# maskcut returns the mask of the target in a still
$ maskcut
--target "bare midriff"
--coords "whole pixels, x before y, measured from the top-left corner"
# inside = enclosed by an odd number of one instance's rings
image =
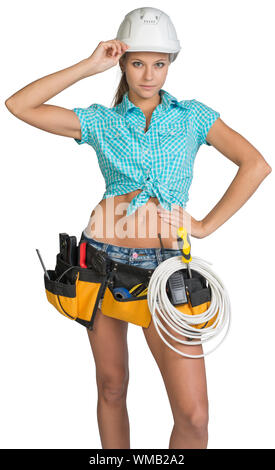
[[[158,232],[160,234],[163,247],[171,249],[178,249],[177,238],[177,228],[166,222],[161,218],[157,212],[157,207],[161,207],[156,197],[150,197],[146,204],[139,207],[135,212],[128,216],[126,214],[127,208],[132,199],[143,190],[139,189],[129,193],[117,196],[113,196],[101,200],[91,213],[90,219],[85,231],[87,236],[101,242],[131,248],[161,248]]]

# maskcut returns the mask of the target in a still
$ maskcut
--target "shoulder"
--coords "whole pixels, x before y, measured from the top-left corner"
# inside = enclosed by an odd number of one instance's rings
[[[197,100],[198,99],[182,99],[184,100],[178,101],[178,107],[182,109],[183,111],[186,110],[190,112],[188,113],[194,117],[202,115],[206,113],[214,112],[214,109],[202,102]]]
[[[108,124],[112,125],[117,123],[121,121],[121,116],[116,112],[114,108],[109,108],[106,106],[98,103],[94,103],[85,108],[77,107],[72,109],[78,116],[82,121],[86,121],[87,124],[92,124],[96,126],[98,124],[99,126],[104,125],[108,125]]]
[[[183,108],[191,110],[194,114],[205,113],[203,112],[210,111],[214,111],[214,109],[202,102],[196,99],[186,99],[184,100],[178,101],[179,106]]]
[[[201,125],[212,124],[216,119],[220,117],[220,113],[213,108],[206,104],[196,99],[191,99],[189,100],[184,100],[180,103],[183,103],[183,108],[189,110],[189,117],[194,123],[194,125]]]
[[[115,107],[111,108],[108,107],[104,105],[97,103],[92,104],[93,110],[96,113],[97,117],[97,121],[99,124],[106,125],[115,125],[122,122],[122,116],[117,112]]]
[[[188,100],[183,100],[179,103],[182,103],[182,107],[189,110],[188,116],[188,120],[193,130],[195,136],[199,145],[204,144],[211,145],[206,139],[208,133],[214,122],[220,117],[220,113],[208,105],[196,99],[192,99]]]
[[[203,118],[214,117],[216,118],[220,116],[220,113],[208,105],[198,100],[194,99],[188,101],[190,101],[190,106],[192,110],[194,116],[198,118]]]
[[[82,113],[87,115],[92,114],[102,115],[103,116],[107,114],[111,111],[111,108],[109,108],[101,104],[97,103],[94,103],[85,108],[77,107],[79,108],[73,108],[73,110],[81,110]]]

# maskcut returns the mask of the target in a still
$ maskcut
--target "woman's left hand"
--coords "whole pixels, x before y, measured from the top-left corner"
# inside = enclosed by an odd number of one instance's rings
[[[206,235],[203,226],[202,222],[195,219],[186,211],[180,206],[172,204],[172,210],[170,211],[165,209],[159,204],[157,210],[158,214],[162,219],[165,222],[176,228],[183,227],[187,230],[187,233],[196,238],[204,238]]]

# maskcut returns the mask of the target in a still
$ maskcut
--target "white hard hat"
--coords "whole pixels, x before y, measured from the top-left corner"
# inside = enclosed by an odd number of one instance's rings
[[[130,46],[127,50],[127,52],[136,51],[141,51],[162,52],[169,53],[171,62],[175,60],[181,48],[176,32],[175,28],[169,16],[164,12],[156,8],[145,7],[143,8],[138,8],[126,14],[118,30],[116,39],[123,41]]]

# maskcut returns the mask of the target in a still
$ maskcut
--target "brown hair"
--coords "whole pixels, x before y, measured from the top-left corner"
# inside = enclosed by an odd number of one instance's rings
[[[123,95],[129,90],[128,81],[127,83],[125,71],[123,71],[122,74],[116,93],[113,100],[114,102],[113,106],[117,106],[122,100],[123,99]],[[123,69],[124,67],[125,69],[126,60],[126,56],[127,52],[125,52],[120,59],[120,63]]]
[[[113,107],[117,106],[122,101],[123,97],[123,96],[129,89],[128,83],[126,79],[126,78],[125,70],[122,74],[116,93],[114,97],[113,102],[114,102]],[[120,59],[120,63],[123,69],[124,68],[125,68],[127,58],[126,56],[127,52],[125,52]],[[168,57],[169,62],[171,65],[171,55],[169,52]]]

